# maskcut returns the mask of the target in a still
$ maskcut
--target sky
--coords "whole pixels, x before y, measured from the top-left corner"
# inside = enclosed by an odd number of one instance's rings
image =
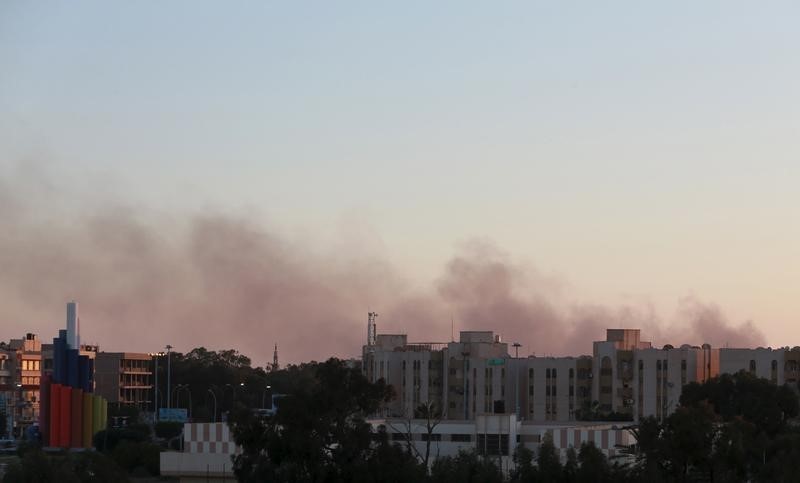
[[[0,3],[0,320],[3,340],[33,331],[49,339],[63,323],[64,302],[79,299],[85,337],[110,350],[154,351],[169,342],[179,349],[237,347],[259,363],[270,360],[275,342],[288,362],[360,354],[367,310],[379,311],[379,331],[408,332],[413,340],[450,340],[452,329],[488,329],[521,342],[528,353],[586,353],[605,326],[636,326],[657,343],[800,346],[800,199],[798,55],[797,2],[239,2],[30,2],[8,0]]]

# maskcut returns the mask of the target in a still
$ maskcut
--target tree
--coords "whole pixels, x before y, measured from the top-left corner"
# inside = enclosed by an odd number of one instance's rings
[[[272,417],[266,418],[240,407],[232,419],[233,436],[243,451],[234,460],[234,471],[239,481],[295,481],[300,482],[339,481],[359,481],[370,466],[364,464],[375,457],[374,433],[365,419],[366,415],[374,413],[393,396],[391,389],[381,381],[372,385],[358,370],[348,368],[341,360],[332,359],[316,364],[313,383],[294,386],[282,402],[280,410]]]
[[[513,457],[514,459],[515,466],[510,475],[510,479],[512,483],[522,483],[534,481],[537,473],[536,468],[533,464],[534,457],[533,452],[522,444],[519,444],[516,449]]]
[[[557,481],[561,478],[562,466],[560,462],[560,458],[553,443],[552,435],[547,432],[544,436],[539,448],[539,452],[537,457],[538,475],[541,481]]]
[[[607,459],[603,453],[597,448],[593,442],[584,442],[581,446],[578,456],[579,468],[577,472],[577,481],[583,483],[598,483],[610,481],[610,471]]]
[[[565,464],[563,468],[563,481],[566,483],[573,483],[577,481],[578,475],[578,464],[577,453],[573,447],[569,447],[567,451]]]
[[[453,457],[448,456],[437,459],[433,464],[431,470],[431,480],[438,483],[503,483],[503,476],[501,471],[489,458],[482,458],[473,451],[465,451],[461,450],[457,456]]]
[[[419,451],[413,439],[413,431],[414,422],[410,419],[404,420],[402,424],[402,432],[396,424],[389,422],[390,427],[399,434],[403,435],[408,452],[416,456],[419,461],[425,468],[429,467],[431,448],[435,428],[440,424],[442,416],[441,410],[434,403],[429,401],[419,405],[414,412],[414,418],[424,422],[424,437],[425,447],[424,452]]]
[[[664,455],[670,464],[670,472],[673,476],[686,480],[691,470],[705,472],[709,470],[709,464],[716,432],[715,425],[716,416],[708,405],[697,407],[679,407],[666,421],[662,436],[666,441]]]
[[[798,416],[798,398],[795,392],[787,386],[778,386],[765,379],[757,377],[745,371],[741,371],[733,375],[725,374],[701,383],[692,382],[683,388],[680,400],[681,406],[692,407],[709,404],[725,423],[740,418],[752,423],[772,437],[783,429],[787,420]]]

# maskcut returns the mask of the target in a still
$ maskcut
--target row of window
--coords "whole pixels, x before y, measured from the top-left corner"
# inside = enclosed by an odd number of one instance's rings
[[[459,434],[457,433],[444,435],[439,433],[430,434],[426,433],[423,433],[418,435],[412,434],[411,436],[412,440],[418,439],[424,441],[439,441],[464,442],[472,442],[472,434]],[[408,435],[404,433],[391,433],[391,439],[394,441],[407,441]]]
[[[39,385],[40,383],[40,377],[36,376],[27,376],[20,378],[22,379],[21,383],[24,385]]]

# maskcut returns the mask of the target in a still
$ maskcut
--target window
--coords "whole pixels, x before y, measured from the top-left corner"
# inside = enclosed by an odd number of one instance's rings
[[[508,450],[509,436],[506,434],[501,435],[495,434],[477,434],[477,449],[479,454],[484,455],[492,456],[509,455]]]
[[[441,434],[435,434],[422,433],[421,436],[422,441],[428,441],[430,438],[430,441],[441,441]]]
[[[755,373],[756,371],[756,361],[754,360],[750,360],[749,365],[749,370],[751,373]]]
[[[407,436],[402,433],[392,433],[391,435],[392,437],[390,438],[394,441],[405,441]]]
[[[570,368],[569,371],[568,377],[571,379],[574,379],[574,369]]]
[[[451,437],[451,441],[454,442],[471,442],[472,438],[471,439],[471,434],[452,434]]]
[[[552,371],[552,377],[555,378],[557,377],[557,372],[556,368],[553,368]]]

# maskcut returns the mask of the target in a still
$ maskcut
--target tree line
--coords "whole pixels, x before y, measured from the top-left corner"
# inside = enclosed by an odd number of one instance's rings
[[[684,387],[678,409],[662,421],[647,417],[630,428],[636,438],[636,445],[618,449],[620,456],[610,459],[591,443],[566,451],[564,464],[550,437],[545,437],[536,452],[519,445],[514,454],[515,469],[505,475],[493,460],[469,451],[436,459],[425,465],[425,452],[415,452],[406,444],[391,440],[384,427],[373,429],[366,419],[394,396],[394,390],[382,380],[370,384],[357,368],[348,367],[343,361],[332,359],[324,362],[286,368],[281,390],[287,394],[275,416],[265,417],[242,406],[232,417],[232,432],[243,452],[234,459],[234,471],[239,481],[310,482],[508,482],[646,482],[650,483],[699,481],[718,482],[756,481],[771,482],[797,481],[800,470],[800,435],[797,388],[776,385],[745,372],[717,377],[702,383],[692,383]],[[431,408],[421,407],[419,413]]]

